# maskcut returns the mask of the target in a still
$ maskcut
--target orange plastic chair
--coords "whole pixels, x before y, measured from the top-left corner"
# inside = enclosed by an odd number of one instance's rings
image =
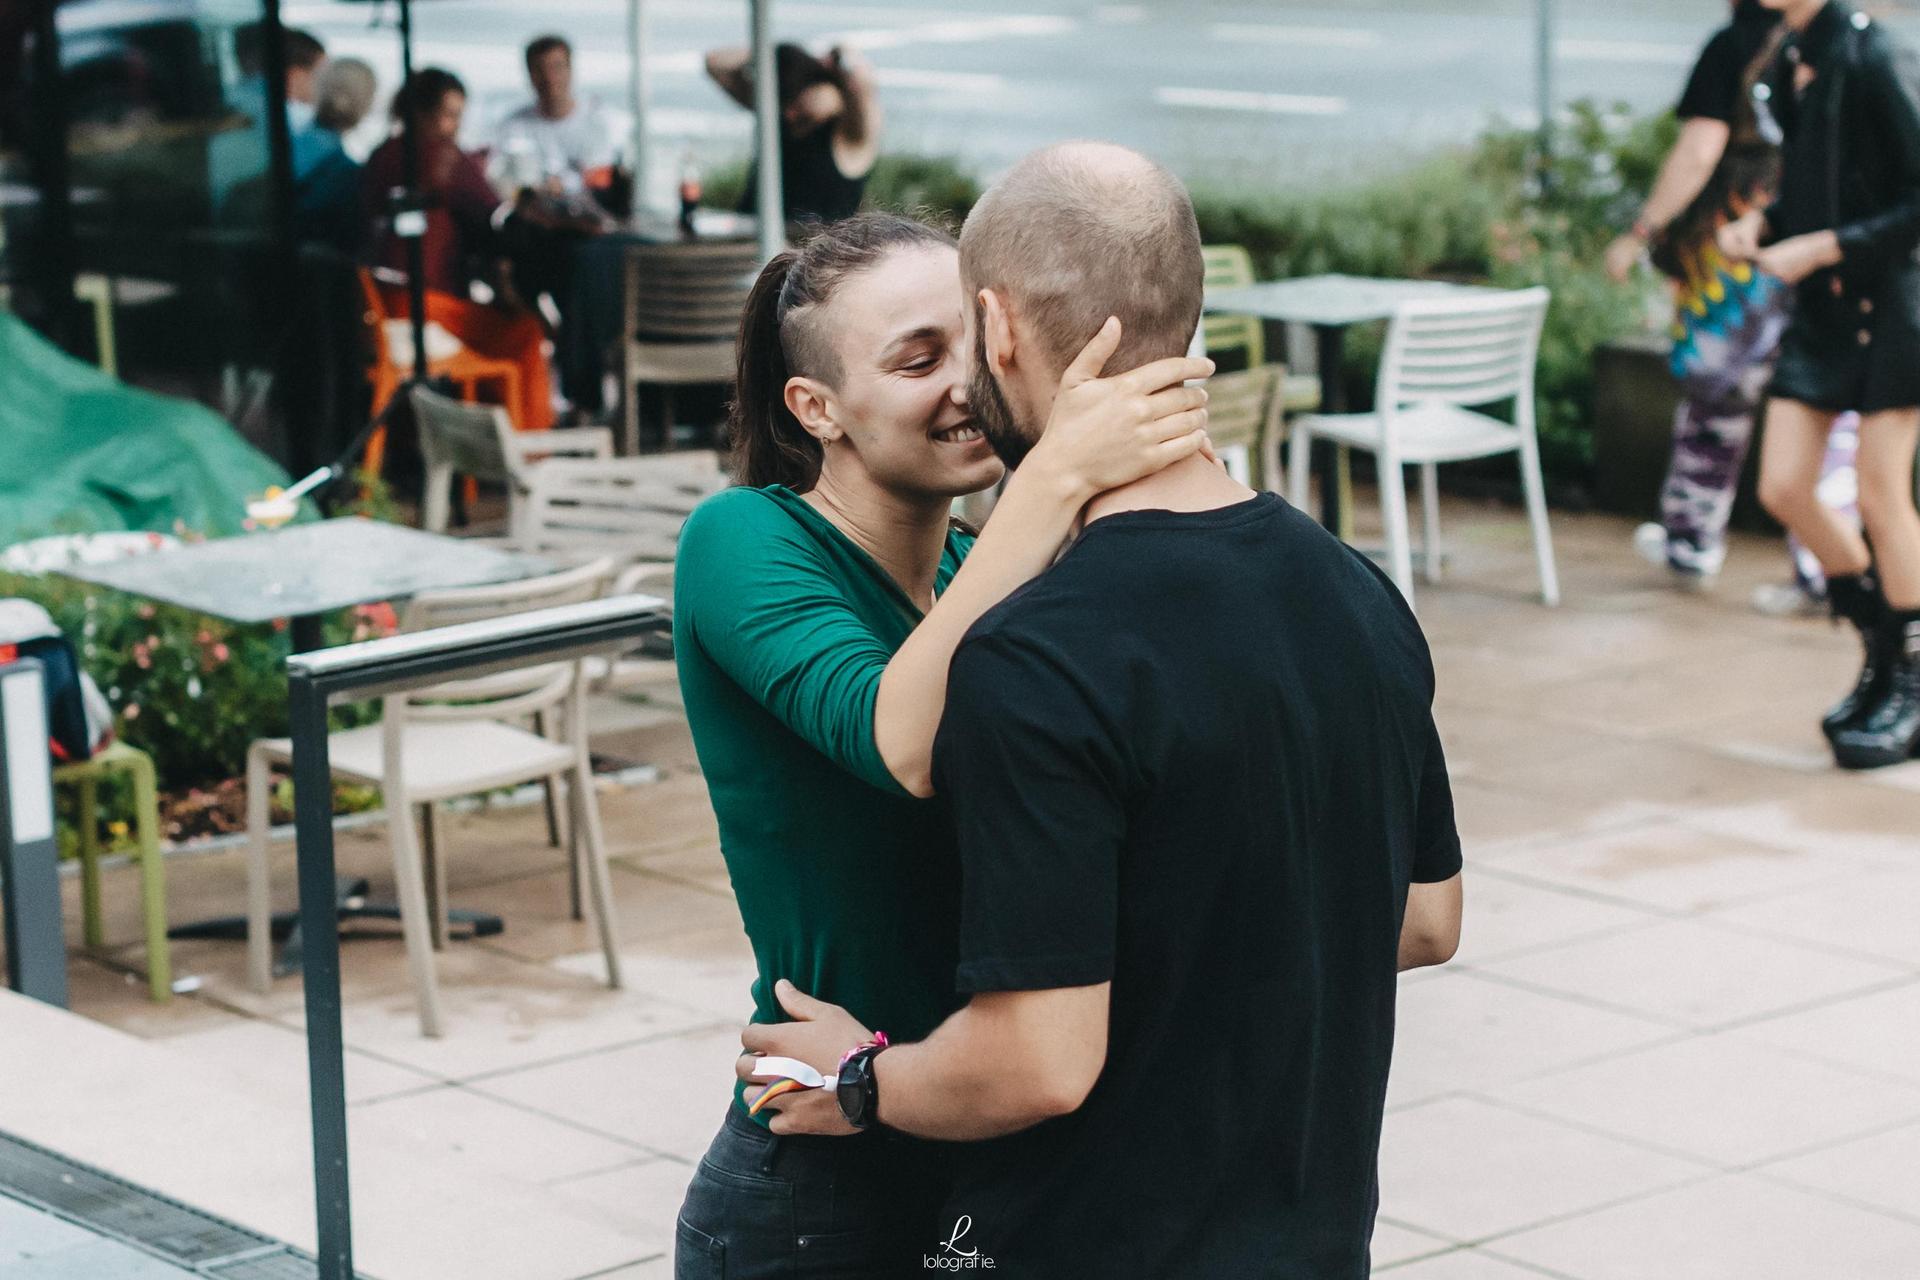
[[[411,369],[411,359],[404,366],[394,360],[386,337],[385,322],[406,317],[391,314],[371,270],[362,267],[358,272],[366,309],[362,318],[370,337],[372,357],[366,374],[372,390],[371,416],[378,418]],[[520,370],[513,361],[488,357],[464,348],[451,356],[428,362],[428,377],[452,383],[464,403],[479,403],[481,385],[492,383],[499,401],[512,411],[520,402]],[[387,428],[382,424],[369,438],[362,464],[366,471],[378,475],[383,467]]]

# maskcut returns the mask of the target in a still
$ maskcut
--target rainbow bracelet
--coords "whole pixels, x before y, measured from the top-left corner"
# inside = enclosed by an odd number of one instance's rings
[[[837,1075],[825,1076],[799,1060],[769,1056],[765,1061],[776,1074],[774,1080],[748,1107],[749,1117],[757,1116],[765,1105],[778,1096],[799,1090],[829,1088],[837,1084]],[[842,1057],[839,1065],[844,1067],[846,1061],[856,1054],[869,1049],[889,1047],[890,1041],[885,1032],[875,1032],[872,1039],[847,1051]]]

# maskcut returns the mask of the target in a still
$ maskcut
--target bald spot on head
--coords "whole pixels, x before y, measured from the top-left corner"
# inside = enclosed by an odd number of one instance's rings
[[[1198,229],[1190,199],[1178,178],[1142,154],[1114,144],[1072,141],[1045,148],[1024,158],[976,204],[961,233],[961,270],[969,295],[988,288],[1000,295],[1058,369],[1066,366],[1111,314],[1123,322],[1123,341],[1105,369],[1109,375],[1187,350],[1201,313],[1204,274]]]

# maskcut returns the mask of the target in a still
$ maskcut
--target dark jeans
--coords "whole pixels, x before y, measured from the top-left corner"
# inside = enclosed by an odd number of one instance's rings
[[[772,1135],[733,1106],[691,1182],[676,1225],[675,1280],[761,1280],[773,1277],[831,1277],[835,1280],[897,1280],[922,1273],[922,1260],[943,1238],[936,1218],[948,1190],[947,1154],[941,1147],[876,1133],[831,1138]]]

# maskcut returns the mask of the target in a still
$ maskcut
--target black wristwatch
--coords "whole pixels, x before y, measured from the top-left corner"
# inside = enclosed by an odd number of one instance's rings
[[[878,1054],[888,1047],[885,1040],[855,1049],[840,1064],[836,1088],[837,1101],[844,1117],[856,1130],[865,1130],[877,1126],[878,1086],[873,1063]]]

